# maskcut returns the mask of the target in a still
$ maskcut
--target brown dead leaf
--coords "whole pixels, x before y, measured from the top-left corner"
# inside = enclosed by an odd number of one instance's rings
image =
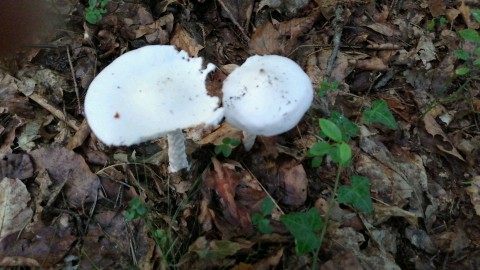
[[[476,176],[472,178],[471,183],[466,189],[468,195],[470,196],[470,200],[474,208],[477,215],[480,216],[480,176]]]
[[[209,134],[202,139],[198,142],[200,145],[211,144],[217,145],[221,144],[223,139],[229,137],[227,138],[232,138],[241,139],[242,137],[242,131],[236,128],[224,121],[219,128]]]
[[[53,224],[53,226],[38,225],[31,229],[18,235],[15,233],[8,236],[0,242],[0,266],[32,266],[39,267],[43,269],[50,269],[55,265],[61,262],[62,260],[70,250],[72,245],[77,238],[71,234],[70,227],[66,227],[60,224]]]
[[[145,37],[147,43],[152,44],[167,44],[170,39],[170,35],[173,30],[174,22],[174,16],[170,13],[166,15],[147,25],[139,25],[134,27],[135,35],[136,38]]]
[[[327,262],[320,266],[320,270],[361,270],[365,268],[363,268],[353,252],[343,252],[337,254]]]
[[[212,162],[214,167],[214,171],[205,171],[203,178],[208,188],[216,191],[219,196],[224,207],[224,216],[231,224],[238,225],[247,232],[247,234],[253,231],[253,227],[250,215],[242,205],[238,204],[235,199],[238,185],[240,184],[240,175],[233,170],[232,166],[228,164],[223,164],[213,157]]]
[[[263,8],[263,7],[267,6],[271,8],[276,9],[281,12],[284,13],[294,14],[300,9],[310,2],[307,0],[262,0],[259,4],[257,10],[257,12]]]
[[[107,211],[95,215],[92,222],[89,226],[87,235],[83,239],[82,251],[89,259],[80,261],[80,269],[89,269],[93,268],[104,269],[123,269],[125,265],[133,265],[133,262],[140,260],[147,254],[151,246],[155,244],[153,240],[149,238],[146,224],[140,219],[130,222],[126,222],[124,216],[124,212],[119,212]],[[135,248],[132,248],[132,243],[135,243]]]
[[[86,139],[90,134],[91,130],[85,118],[77,131],[76,131],[75,135],[71,138],[66,147],[68,149],[72,150],[82,145]]]
[[[464,159],[444,132],[440,126],[435,119],[441,112],[445,110],[443,107],[437,106],[426,113],[423,118],[423,121],[425,129],[436,141],[436,147],[440,150],[445,153],[453,156],[463,161],[465,161]]]
[[[464,20],[467,25],[467,28],[474,29],[478,29],[480,26],[479,24],[474,21],[476,20],[472,20],[470,7],[466,5],[465,0],[461,0],[461,4],[458,8],[458,9],[462,15],[462,16]]]
[[[253,34],[249,43],[249,48],[257,54],[263,55],[268,54],[281,54],[284,50],[285,46],[284,41],[279,31],[275,28],[271,22],[267,22],[261,26],[257,28]]]
[[[427,174],[421,157],[415,154],[406,151],[398,155],[394,155],[388,150],[384,144],[374,137],[370,136],[363,136],[360,140],[360,148],[369,155],[361,154],[355,160],[355,166],[357,173],[369,177],[371,181],[371,190],[375,197],[385,203],[405,209],[407,203],[410,207],[408,210],[418,216],[423,217],[426,204],[425,194],[428,194],[427,185]],[[362,133],[365,134],[365,128],[362,126]],[[434,198],[428,197],[432,200]]]
[[[1,223],[0,230],[0,241],[11,233],[24,229],[27,224],[29,223],[33,213],[32,209],[28,206],[30,199],[30,195],[24,183],[17,179],[3,178],[0,182],[0,219]]]
[[[291,160],[281,164],[279,168],[278,167],[279,183],[283,186],[282,191],[283,189],[282,203],[289,206],[298,207],[304,204],[307,198],[308,180],[303,165],[295,160]]]
[[[194,38],[184,27],[179,24],[175,27],[175,28],[170,41],[171,44],[176,46],[177,48],[185,51],[192,57],[198,57],[198,55],[199,51],[203,49],[204,47],[197,42]]]
[[[235,261],[234,259],[230,259],[229,257],[234,255],[243,249],[250,249],[254,244],[254,242],[239,239],[235,242],[226,240],[207,240],[203,235],[195,240],[195,242],[189,246],[188,253],[184,254],[181,259],[179,264],[184,267],[187,267],[182,269],[193,269],[191,268],[199,269],[226,268],[233,265]]]
[[[382,23],[371,23],[373,24],[364,25],[367,27],[376,32],[388,37],[397,36],[401,35],[400,34],[398,31],[387,25]]]
[[[96,198],[99,185],[99,178],[93,173],[92,173],[82,157],[72,151],[65,148],[41,148],[31,152],[31,155],[34,161],[36,167],[36,171],[47,170],[55,186],[61,185],[65,182],[65,196],[70,206],[75,208],[82,207],[84,203],[88,203],[93,202]]]
[[[222,8],[222,16],[230,19],[236,21],[239,25],[245,29],[248,29],[248,24],[250,20],[253,8],[253,0],[222,0],[223,3]]]
[[[385,64],[382,60],[382,59],[375,57],[373,57],[369,59],[360,59],[355,62],[355,68],[361,70],[367,70],[384,72],[389,70],[389,66]]]
[[[0,159],[0,180],[6,177],[11,178],[17,178],[21,180],[28,178],[33,176],[33,166],[29,155],[25,154],[9,154],[4,159]]]
[[[18,89],[13,77],[7,74],[0,70],[0,108],[7,108],[9,112],[17,115],[21,117],[30,119],[34,117],[34,113],[28,101],[29,99],[16,90]]]
[[[309,16],[298,18],[294,18],[290,20],[278,23],[274,25],[268,21],[264,24],[256,29],[252,36],[252,38],[249,43],[249,48],[258,54],[273,54],[288,55],[296,49],[298,39],[303,35],[308,33],[312,28],[314,24],[321,15],[321,11],[318,8],[309,13]]]
[[[427,0],[429,11],[430,9],[430,12],[433,17],[437,17],[441,15],[444,15],[446,11],[446,6],[444,2],[444,0]]]
[[[2,159],[8,154],[12,153],[11,147],[15,139],[16,135],[16,129],[23,124],[21,120],[16,116],[9,113],[0,113],[0,151],[0,159]]]

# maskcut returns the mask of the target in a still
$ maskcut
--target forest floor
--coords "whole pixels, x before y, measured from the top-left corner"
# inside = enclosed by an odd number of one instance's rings
[[[45,2],[43,17],[36,10],[10,9],[4,13],[12,16],[4,26],[13,29],[15,40],[1,43],[0,76],[0,268],[85,269],[473,269],[480,269],[480,7],[478,1],[414,0],[343,0],[163,0],[108,1],[63,0]],[[163,138],[128,147],[108,147],[95,137],[84,118],[84,101],[89,85],[99,72],[122,54],[141,47],[154,44],[171,45],[218,67],[207,78],[208,94],[222,98],[222,83],[231,71],[252,55],[276,54],[288,57],[300,65],[310,78],[316,92],[313,104],[296,128],[275,137],[258,137],[252,151],[227,142],[242,138],[242,132],[223,122],[209,129],[195,127],[185,130],[190,169],[173,174],[168,171],[167,140]],[[344,133],[339,139],[319,124],[319,119],[329,119]],[[31,29],[15,22],[17,18],[36,23],[36,35],[29,36]],[[322,145],[345,151],[320,153],[315,151]],[[384,120],[371,121],[372,113]],[[342,153],[351,153],[342,162]]]

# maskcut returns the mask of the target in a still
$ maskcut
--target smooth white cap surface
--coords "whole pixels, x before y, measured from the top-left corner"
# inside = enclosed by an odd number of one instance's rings
[[[223,105],[225,109],[226,121],[245,132],[257,135],[272,136],[285,132],[295,127],[310,106],[313,100],[313,90],[311,81],[305,72],[293,61],[285,57],[272,55],[254,56],[247,59],[245,63],[231,73],[223,83]]]
[[[133,50],[122,55],[100,72],[90,85],[85,100],[85,112],[89,125],[96,136],[104,143],[110,145],[131,145],[164,136],[168,133],[177,129],[182,129],[202,124],[216,124],[223,117],[223,109],[219,108],[219,99],[208,95],[205,85],[206,75],[216,67],[212,64],[208,64],[206,68],[202,68],[202,58],[190,58],[185,51],[177,51],[174,46],[152,45]]]

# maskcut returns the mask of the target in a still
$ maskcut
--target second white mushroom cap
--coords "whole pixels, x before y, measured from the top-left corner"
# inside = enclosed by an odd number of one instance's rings
[[[223,103],[225,110],[226,121],[248,134],[270,136],[276,135],[287,131],[296,126],[310,106],[313,100],[313,90],[311,80],[298,64],[285,57],[274,55],[257,56],[247,58],[245,63],[231,73],[224,82],[223,89]]]

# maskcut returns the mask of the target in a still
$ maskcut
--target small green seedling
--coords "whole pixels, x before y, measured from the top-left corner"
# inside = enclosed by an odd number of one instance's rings
[[[233,149],[239,146],[241,142],[240,139],[232,138],[227,138],[229,137],[222,139],[222,144],[216,146],[214,150],[215,154],[217,155],[221,153],[222,153],[224,157],[229,157],[231,154]]]
[[[107,13],[107,10],[104,8],[113,0],[89,0],[88,2],[88,6],[85,10],[85,18],[88,23],[95,24],[99,22],[102,19],[103,15]]]
[[[365,123],[373,123],[377,122],[382,124],[388,127],[393,129],[397,129],[397,124],[394,117],[389,108],[385,100],[377,100],[372,102],[371,108],[363,111],[362,116],[363,114],[363,119]]]
[[[464,29],[464,30],[457,31],[464,41],[469,42],[475,44],[475,48],[472,52],[468,52],[462,49],[454,51],[455,55],[461,60],[465,62],[461,67],[456,69],[455,72],[456,75],[463,76],[469,74],[473,76],[478,74],[480,67],[480,35],[478,31],[474,29]],[[471,13],[475,20],[480,24],[480,9],[473,9]]]
[[[359,176],[352,176],[351,181],[351,186],[340,186],[338,192],[337,197],[337,201],[340,203],[349,204],[353,205],[355,208],[366,213],[371,213],[373,210],[373,205],[369,189],[369,180],[367,177]]]
[[[336,123],[328,119],[319,119],[319,125],[321,129],[322,135],[334,142],[330,143],[326,141],[319,141],[316,143],[309,149],[308,154],[311,157],[313,157],[312,162],[312,167],[319,167],[321,164],[324,156],[327,155],[332,159],[332,161],[337,163],[344,167],[348,166],[350,162],[352,154],[351,149],[347,142],[344,140],[344,136],[341,130]]]
[[[324,96],[327,92],[328,91],[337,90],[339,85],[339,83],[338,81],[330,82],[326,81],[322,81],[322,82],[318,91],[318,95],[320,96]]]
[[[269,217],[271,216],[274,205],[273,201],[268,197],[262,201],[262,202],[260,206],[260,213],[254,213],[252,216],[252,221],[254,225],[258,227],[259,231],[264,234],[268,234],[272,233],[273,229],[270,224]]]
[[[284,215],[280,217],[280,221],[285,225],[295,238],[296,252],[299,254],[303,254],[314,251],[320,247],[321,243],[320,238],[317,234],[323,227],[323,222],[321,216],[315,208],[311,208],[309,211],[302,213],[293,213]]]
[[[440,16],[436,18],[433,18],[427,25],[427,30],[431,31],[432,30],[435,28],[437,20],[440,26],[444,26],[447,25],[448,21],[444,16]]]
[[[126,221],[131,221],[136,219],[140,217],[142,218],[146,218],[148,210],[147,206],[141,202],[140,198],[137,197],[129,201],[129,207],[126,212],[125,217]]]

